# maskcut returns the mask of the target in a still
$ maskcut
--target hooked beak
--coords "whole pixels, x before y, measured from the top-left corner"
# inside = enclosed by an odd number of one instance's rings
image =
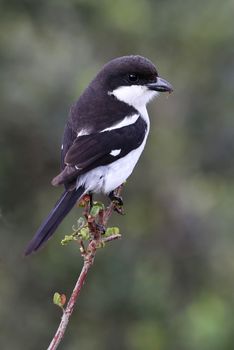
[[[167,92],[171,93],[173,92],[173,88],[171,84],[167,81],[159,77],[157,77],[157,81],[154,83],[150,83],[146,85],[148,88],[148,89],[161,92]]]

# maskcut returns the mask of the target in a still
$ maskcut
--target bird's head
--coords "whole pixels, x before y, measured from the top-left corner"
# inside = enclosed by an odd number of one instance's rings
[[[101,83],[103,90],[109,95],[136,108],[145,106],[150,100],[161,92],[166,92],[171,93],[173,89],[172,85],[165,80],[159,77],[155,66],[151,61],[141,56],[135,56],[124,56],[112,60],[104,66],[97,76],[95,80]]]

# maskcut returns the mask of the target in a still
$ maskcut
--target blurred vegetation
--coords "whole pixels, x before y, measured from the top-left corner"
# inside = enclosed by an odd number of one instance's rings
[[[22,258],[23,249],[57,198],[61,190],[52,188],[49,181],[58,172],[60,141],[69,107],[104,63],[114,57],[129,54],[141,54],[155,62],[161,75],[174,85],[176,91],[168,99],[163,96],[149,106],[152,128],[146,149],[124,192],[126,217],[114,216],[112,222],[121,228],[123,239],[98,252],[96,260],[80,298],[61,348],[68,350],[78,349],[147,350],[232,350],[234,345],[234,178],[234,88],[234,36],[233,23],[234,1],[202,0],[192,1],[140,0],[118,1],[70,0],[64,1],[0,0],[0,45],[0,107],[0,223],[1,231],[0,264],[0,349],[46,349],[60,319],[60,312],[52,303],[53,293],[57,290],[69,296],[83,262],[74,246],[61,247],[59,243],[62,237],[71,231],[71,227],[80,213],[79,209],[73,211],[44,250],[29,258]]]

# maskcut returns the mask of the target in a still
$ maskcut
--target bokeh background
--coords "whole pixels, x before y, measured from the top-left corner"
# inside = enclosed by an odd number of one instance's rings
[[[82,212],[76,208],[59,228],[57,233],[42,251],[29,258],[22,258],[24,247],[55,202],[61,191],[50,186],[50,180],[59,171],[59,153],[61,136],[69,108],[102,65],[114,57],[129,54],[141,54],[155,62],[161,75],[174,85],[176,91],[168,98],[163,95],[149,107],[152,128],[145,152],[124,191],[126,216],[113,215],[112,223],[121,229],[124,238],[99,251],[60,349],[107,350],[230,350],[234,348],[234,120],[234,28],[233,24],[234,0],[161,1],[125,0],[112,1],[102,0],[31,1],[1,0],[0,5],[0,109],[0,223],[1,235],[0,260],[0,349],[46,349],[60,320],[61,312],[52,302],[53,293],[57,291],[70,294],[81,267],[82,261],[75,245],[61,247],[59,242]]]

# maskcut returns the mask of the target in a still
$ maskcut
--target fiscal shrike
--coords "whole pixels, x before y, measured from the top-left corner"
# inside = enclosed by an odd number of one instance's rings
[[[112,60],[104,66],[75,103],[71,107],[63,137],[61,149],[61,172],[51,181],[54,186],[63,185],[65,190],[54,207],[40,227],[27,247],[25,254],[28,255],[39,248],[49,239],[63,219],[82,196],[91,193],[103,193],[108,195],[111,199],[115,199],[113,191],[124,182],[131,174],[145,146],[150,127],[150,123],[146,107],[147,103],[161,92],[172,92],[173,88],[170,83],[160,77],[153,63],[144,57],[131,55],[117,58]]]

